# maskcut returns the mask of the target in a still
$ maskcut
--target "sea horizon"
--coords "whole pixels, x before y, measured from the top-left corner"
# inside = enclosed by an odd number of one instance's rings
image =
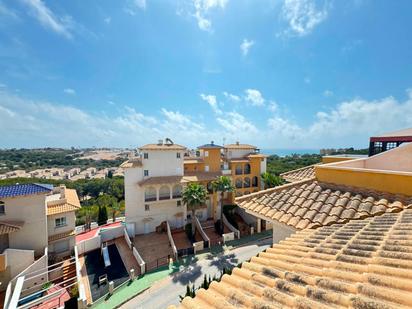
[[[320,149],[313,149],[307,148],[309,149],[262,149],[259,151],[263,154],[268,155],[277,155],[282,157],[295,154],[301,155],[306,154],[320,154]]]

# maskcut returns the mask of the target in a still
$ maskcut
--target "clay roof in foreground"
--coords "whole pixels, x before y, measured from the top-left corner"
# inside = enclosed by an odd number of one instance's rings
[[[321,183],[313,179],[293,183],[239,197],[235,199],[237,204],[248,212],[258,216],[266,218],[266,220],[277,221],[293,227],[297,229],[316,228],[323,226],[327,226],[336,223],[344,223],[354,219],[362,219],[383,214],[387,212],[397,212],[407,208],[412,208],[412,197],[391,194],[352,187],[347,187],[340,185]]]
[[[232,275],[224,275],[219,283],[213,281],[208,290],[198,290],[195,298],[185,298],[182,302],[180,308],[304,308],[412,308],[412,210],[407,209],[399,213],[386,213],[381,216],[324,227],[315,230],[307,229],[296,233],[284,240],[242,264],[241,268],[234,268]]]
[[[311,179],[315,178],[315,165],[312,165],[298,169],[297,169],[280,174],[280,176],[284,179],[289,182],[294,182],[303,180],[307,179]]]

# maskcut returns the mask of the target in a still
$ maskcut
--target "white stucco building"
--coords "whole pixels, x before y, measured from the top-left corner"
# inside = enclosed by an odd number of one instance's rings
[[[185,147],[175,144],[166,140],[166,143],[149,144],[139,148],[140,156],[129,160],[120,166],[124,169],[125,177],[125,200],[126,208],[125,212],[127,227],[130,234],[140,234],[154,232],[161,223],[167,220],[172,228],[176,228],[183,227],[186,222],[186,210],[181,201],[182,185],[182,181],[184,174],[183,162]]]
[[[10,280],[33,263],[36,259],[44,254],[48,247],[48,255],[62,257],[70,255],[75,243],[75,211],[81,206],[75,190],[68,189],[64,186],[55,187],[42,184],[19,184],[0,187],[0,290],[5,288]]]

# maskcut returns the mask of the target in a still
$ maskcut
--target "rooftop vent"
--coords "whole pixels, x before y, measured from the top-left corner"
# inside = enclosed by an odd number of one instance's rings
[[[214,145],[214,141],[211,141],[211,145]]]
[[[239,141],[236,141],[236,145],[239,145]]]
[[[161,139],[158,140],[158,145],[163,145],[163,140]]]

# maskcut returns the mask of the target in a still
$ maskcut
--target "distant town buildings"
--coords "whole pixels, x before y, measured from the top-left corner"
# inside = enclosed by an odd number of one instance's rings
[[[17,170],[11,171],[0,175],[0,179],[27,178],[35,178],[57,180],[73,180],[73,181],[81,179],[103,179],[107,177],[110,171],[113,176],[123,176],[123,169],[118,167],[114,167],[97,170],[96,168],[92,167],[82,170],[76,167],[67,169],[61,168],[55,168],[37,169],[33,171]]]

